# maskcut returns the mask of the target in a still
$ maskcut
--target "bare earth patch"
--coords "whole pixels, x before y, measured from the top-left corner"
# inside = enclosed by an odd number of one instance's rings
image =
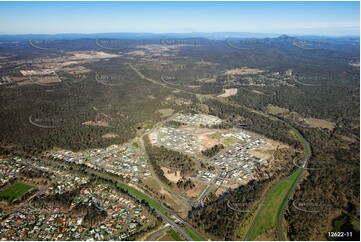
[[[255,69],[246,67],[241,67],[243,68],[237,68],[228,70],[224,72],[224,75],[239,75],[256,74],[263,73],[264,71],[259,69]]]
[[[310,127],[321,128],[326,128],[330,130],[333,130],[335,125],[335,123],[325,120],[322,119],[310,118],[305,119],[305,120]]]
[[[267,139],[266,142],[261,148],[257,149],[252,149],[250,150],[250,154],[256,157],[267,160],[272,161],[274,157],[273,156],[274,151],[278,148],[280,149],[289,147],[279,142],[269,139]]]
[[[70,67],[66,67],[62,69],[64,71],[70,74],[75,75],[89,73],[91,72],[91,70],[83,66],[74,66]]]
[[[360,63],[349,63],[351,66],[360,68]]]
[[[198,137],[201,141],[203,145],[207,148],[212,148],[214,146],[219,144],[219,141],[214,139],[209,136],[205,135],[199,135]]]
[[[217,131],[211,130],[213,129],[195,127],[185,126],[184,127],[180,127],[179,129],[186,132],[197,136],[197,137],[201,142],[204,147],[209,148],[213,147],[215,145],[220,143],[219,141],[211,137]]]
[[[215,193],[216,196],[220,196],[225,192],[227,191],[227,188],[223,187],[218,187]]]
[[[187,87],[195,89],[197,88],[200,88],[202,86],[196,85],[190,85]]]
[[[215,83],[217,81],[216,78],[217,77],[212,77],[210,78],[201,78],[196,80],[197,82],[206,83]]]
[[[120,136],[114,133],[108,133],[102,136],[103,139],[111,139],[119,137]]]
[[[233,96],[237,94],[238,90],[237,88],[231,88],[229,89],[224,89],[224,93],[220,95],[216,96],[219,97],[226,97],[224,98],[228,97]]]
[[[109,125],[109,123],[104,121],[85,121],[87,122],[83,122],[82,125],[97,126],[104,127],[108,127]]]
[[[256,94],[263,95],[265,95],[265,93],[257,90],[252,90],[250,91]]]
[[[178,170],[174,172],[170,172],[170,169],[169,169],[165,167],[161,167],[161,168],[163,171],[166,178],[170,181],[175,183],[179,181],[178,180],[182,178],[180,174],[180,170]]]
[[[162,117],[168,117],[172,115],[174,111],[173,109],[169,108],[165,109],[160,109],[156,111],[160,113],[161,113]]]
[[[197,198],[203,191],[206,187],[207,185],[203,183],[198,180],[193,180],[194,184],[195,182],[196,187],[190,190],[186,191],[186,193],[185,193],[188,198]]]
[[[37,78],[34,78],[33,76],[33,80],[38,83],[43,84],[47,84],[60,83],[61,81],[61,80],[57,75],[53,75],[51,76],[45,76]]]

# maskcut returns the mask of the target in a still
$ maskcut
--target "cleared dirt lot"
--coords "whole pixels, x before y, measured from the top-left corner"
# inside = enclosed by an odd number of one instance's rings
[[[263,73],[264,71],[259,69],[255,69],[246,67],[241,67],[243,68],[237,68],[228,70],[224,72],[224,75],[239,75],[256,74]]]
[[[111,139],[119,137],[119,135],[114,133],[108,133],[104,135],[101,137],[104,139]]]
[[[213,138],[212,137],[213,134],[217,132],[216,131],[211,129],[205,128],[203,128],[186,126],[184,127],[180,127],[179,129],[188,133],[190,133],[196,135],[197,137],[201,142],[204,147],[209,148],[213,147],[214,145],[219,144],[219,141]]]
[[[279,142],[270,139],[266,139],[266,144],[263,145],[262,148],[249,150],[251,151],[249,152],[254,156],[259,157],[259,158],[271,161],[273,160],[273,155],[274,151],[278,148],[280,149],[285,148],[289,147],[288,146]]]
[[[50,76],[33,77],[31,77],[31,79],[32,81],[40,84],[53,84],[60,83],[61,81],[61,79],[56,75],[52,75]]]
[[[308,118],[304,120],[306,121],[306,122],[310,127],[321,128],[326,128],[330,130],[333,130],[335,125],[335,123],[326,120],[313,118]]]
[[[237,94],[238,90],[237,88],[231,88],[229,89],[224,89],[224,93],[220,95],[217,96],[219,97],[228,97],[233,96]]]
[[[165,167],[161,167],[161,168],[163,171],[165,176],[168,180],[172,182],[177,183],[180,178],[181,180],[182,176],[180,174],[180,170],[175,171],[173,172],[169,169]]]
[[[265,95],[265,93],[257,90],[251,90],[251,92],[259,95]]]
[[[102,121],[87,121],[83,123],[82,124],[82,125],[97,126],[105,127],[109,127],[110,126],[108,122]]]

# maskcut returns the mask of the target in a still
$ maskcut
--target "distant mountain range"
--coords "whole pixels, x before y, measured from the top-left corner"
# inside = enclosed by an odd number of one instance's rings
[[[15,40],[42,39],[63,39],[100,38],[106,38],[129,39],[157,39],[166,37],[171,38],[203,38],[219,40],[223,40],[229,38],[276,38],[278,37],[283,38],[290,37],[286,35],[281,33],[261,33],[239,32],[220,32],[208,33],[197,32],[193,33],[165,33],[161,34],[155,33],[103,33],[83,34],[77,33],[55,34],[35,34],[13,35],[0,35],[0,40],[6,41]],[[293,35],[299,37],[306,37],[315,39],[320,38],[330,38],[343,37],[341,36],[320,36],[310,35],[306,36],[298,35]],[[350,38],[359,38],[359,36],[343,36]]]

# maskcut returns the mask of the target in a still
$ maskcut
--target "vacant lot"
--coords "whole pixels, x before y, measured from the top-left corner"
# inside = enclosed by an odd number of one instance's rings
[[[0,192],[0,198],[4,198],[10,201],[14,199],[23,195],[33,188],[33,186],[24,183],[18,182],[17,182],[12,185],[4,189]]]
[[[178,170],[173,172],[169,171],[171,170],[165,167],[161,167],[161,168],[163,171],[165,176],[169,181],[174,182],[178,182],[178,180],[182,178],[181,173],[180,175],[180,170]]]
[[[166,108],[168,109],[162,109],[158,110],[159,114],[160,112],[163,118],[171,116],[173,114],[174,110],[170,108]]]
[[[333,130],[335,125],[335,123],[327,121],[327,120],[312,118],[308,118],[304,120],[306,121],[306,123],[311,127],[322,128],[326,128],[330,130]]]
[[[103,139],[110,139],[117,138],[120,136],[114,133],[108,133],[102,136]]]
[[[223,144],[227,146],[236,144],[237,143],[241,143],[240,140],[237,139],[233,137],[226,137],[228,138],[223,138],[221,141]]]
[[[287,109],[283,108],[269,104],[267,107],[267,113],[274,115],[280,114],[290,111]]]
[[[229,89],[224,89],[224,93],[220,95],[216,96],[219,97],[228,97],[233,96],[237,94],[238,90],[237,88],[231,88]]]
[[[246,67],[242,67],[244,68],[239,68],[228,70],[224,72],[224,75],[241,75],[254,74],[258,74],[264,72],[263,70],[250,68]]]
[[[158,241],[184,241],[180,235],[173,229],[170,229],[165,235],[161,237]]]

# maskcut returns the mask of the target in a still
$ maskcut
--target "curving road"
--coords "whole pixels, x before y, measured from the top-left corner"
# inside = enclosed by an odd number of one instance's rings
[[[307,168],[308,161],[311,155],[311,150],[308,142],[304,138],[300,132],[290,124],[279,118],[272,115],[268,115],[276,120],[284,123],[292,129],[298,136],[303,144],[304,148],[304,152],[305,156],[303,161],[303,165],[297,169],[291,174],[283,179],[267,193],[266,198],[263,203],[256,216],[252,223],[251,227],[248,232],[245,240],[249,240],[252,233],[257,220],[259,219],[259,217],[270,198],[273,192],[284,182],[291,176],[298,172],[300,172],[296,180],[293,184],[290,190],[288,191],[287,196],[283,201],[281,209],[279,215],[278,220],[278,224],[277,228],[278,234],[280,240],[287,240],[283,232],[283,228],[282,224],[284,212],[288,204],[289,199],[291,195],[292,195],[294,191],[296,186],[301,178],[303,174],[304,168]]]
[[[296,180],[293,184],[281,208],[281,211],[279,215],[278,227],[279,237],[280,239],[285,241],[287,239],[284,234],[283,231],[283,222],[282,224],[285,209],[286,209],[290,197],[293,193],[296,187],[303,175],[304,169],[305,168],[307,168],[307,166],[309,159],[311,155],[311,149],[309,144],[299,132],[299,131],[294,128],[293,128],[298,134],[301,139],[305,149],[304,151],[305,155],[302,167],[299,167],[296,171],[300,170],[300,174],[299,174],[297,179]]]

